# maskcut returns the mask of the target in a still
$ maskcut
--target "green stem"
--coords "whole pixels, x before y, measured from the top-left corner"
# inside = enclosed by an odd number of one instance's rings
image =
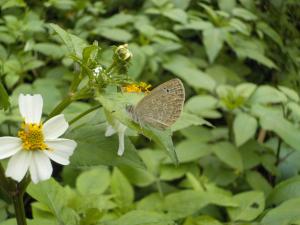
[[[9,190],[8,186],[9,186],[7,178],[5,176],[4,170],[1,163],[0,164],[0,186],[1,190],[6,197],[9,198],[9,196],[7,190]]]
[[[159,193],[161,197],[164,197],[164,194],[162,189],[161,182],[159,178],[157,178],[156,181],[156,185]]]
[[[49,115],[47,119],[47,120],[61,113],[66,107],[72,103],[72,98],[69,96],[68,96],[60,102]]]
[[[15,211],[16,221],[17,219],[17,225],[27,225],[26,220],[24,205],[23,199],[24,193],[24,191],[20,190],[18,184],[16,184],[16,190],[14,194],[13,192],[12,198]]]
[[[97,105],[93,107],[80,114],[74,118],[70,121],[69,120],[69,125],[70,125],[72,124],[86,115],[92,112],[101,107],[101,105]]]

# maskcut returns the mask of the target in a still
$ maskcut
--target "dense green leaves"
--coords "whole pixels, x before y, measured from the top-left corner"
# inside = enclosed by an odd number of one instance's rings
[[[79,1],[72,0],[39,2],[18,0],[0,0],[1,9],[0,34],[0,136],[17,136],[22,120],[18,107],[18,94],[41,94],[44,100],[43,121],[56,114],[63,113],[71,125],[64,137],[75,140],[78,145],[70,159],[70,165],[65,167],[54,165],[53,179],[36,184],[30,184],[25,197],[28,225],[97,225],[194,225],[249,224],[284,225],[299,224],[299,179],[300,141],[299,54],[299,5],[297,1],[207,0]],[[133,93],[124,93],[125,85],[144,81],[154,86],[176,77],[184,82],[186,101],[182,115],[171,128],[164,131],[134,123],[125,109],[130,104],[135,105],[144,95]],[[15,214],[11,202],[0,190],[0,225],[15,225]],[[118,156],[118,150],[122,137],[117,125],[113,127],[117,133],[107,137],[107,127],[120,122],[127,126],[124,139],[124,155]],[[117,53],[118,45],[127,44],[122,46],[122,54]],[[1,142],[0,153],[4,149]]]

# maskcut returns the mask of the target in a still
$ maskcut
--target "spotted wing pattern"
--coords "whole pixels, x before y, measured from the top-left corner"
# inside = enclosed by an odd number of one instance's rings
[[[137,104],[134,108],[132,113],[134,114],[133,117],[138,121],[135,121],[141,124],[146,124],[159,129],[165,129],[173,124],[179,118],[182,111],[185,98],[185,92],[184,87],[182,83],[179,79],[172,79],[160,85],[154,89]]]

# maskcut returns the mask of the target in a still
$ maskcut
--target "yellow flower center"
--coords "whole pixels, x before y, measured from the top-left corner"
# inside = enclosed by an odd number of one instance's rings
[[[127,85],[122,87],[122,91],[124,92],[131,93],[138,93],[142,92],[149,93],[149,89],[151,88],[151,85],[144,82],[139,82],[141,83],[136,83]]]
[[[23,148],[26,150],[47,150],[48,148],[44,141],[44,136],[42,130],[42,124],[38,124],[32,123],[29,124],[23,123],[19,132],[18,131],[18,136],[19,136],[23,143]]]

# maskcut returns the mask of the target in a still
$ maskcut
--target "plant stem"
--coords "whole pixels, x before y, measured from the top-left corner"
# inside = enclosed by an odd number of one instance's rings
[[[92,112],[101,107],[101,105],[97,105],[93,107],[80,114],[74,118],[70,121],[69,120],[69,125],[70,125],[72,124],[86,115]]]
[[[63,111],[66,107],[72,103],[72,98],[69,96],[68,96],[60,102],[49,115],[47,119],[47,120],[57,115]]]
[[[23,198],[24,192],[23,190],[19,190],[19,187],[17,183],[16,185],[16,189],[14,193],[12,194],[12,198],[15,211],[15,214],[17,222],[18,225],[27,225],[26,220],[24,205]]]

